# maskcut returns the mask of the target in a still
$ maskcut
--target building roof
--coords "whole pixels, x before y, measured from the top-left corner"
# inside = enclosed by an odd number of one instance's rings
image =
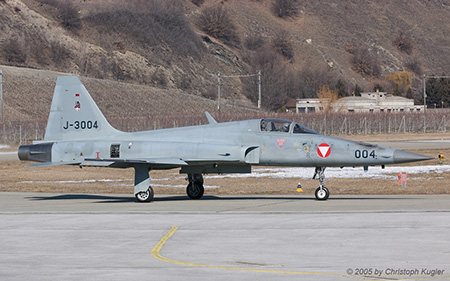
[[[283,106],[286,108],[296,108],[296,99],[291,99]]]

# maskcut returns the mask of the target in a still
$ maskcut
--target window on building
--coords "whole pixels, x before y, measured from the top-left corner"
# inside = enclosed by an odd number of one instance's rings
[[[315,112],[315,107],[308,107],[307,110],[309,112]]]

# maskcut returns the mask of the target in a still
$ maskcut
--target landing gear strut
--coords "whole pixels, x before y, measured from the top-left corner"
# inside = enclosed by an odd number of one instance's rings
[[[203,176],[200,174],[188,174],[188,177],[189,183],[186,189],[186,192],[190,199],[201,199],[204,193],[203,180]]]
[[[316,167],[313,179],[316,179],[316,176],[318,176],[319,186],[316,190],[315,192],[315,196],[317,200],[327,200],[330,194],[330,193],[327,187],[326,189],[324,182],[325,178],[324,170],[325,172],[325,167]]]

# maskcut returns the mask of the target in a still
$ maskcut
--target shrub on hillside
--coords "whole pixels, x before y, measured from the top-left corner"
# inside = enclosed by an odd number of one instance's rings
[[[411,36],[402,32],[392,41],[392,43],[396,48],[402,52],[407,53],[405,54],[411,55],[413,50],[413,45]]]
[[[169,48],[180,54],[198,57],[205,50],[199,36],[193,30],[179,5],[173,1],[163,1],[153,0],[143,1],[135,0],[109,6],[111,7],[102,6],[97,10],[92,11],[92,13],[85,18],[85,23],[90,25],[102,35],[109,35],[110,42],[107,41],[108,36],[103,36],[104,40],[98,43],[105,47],[112,46],[119,35],[126,43],[126,47],[145,54],[149,49],[160,48]]]
[[[53,42],[50,46],[51,50],[50,54],[53,62],[55,66],[60,67],[58,68],[63,69],[65,65],[67,65],[69,58],[70,60],[71,53],[69,50],[64,47],[61,43],[57,42]]]
[[[76,31],[80,29],[81,27],[81,19],[78,10],[69,2],[65,1],[61,1],[57,6],[59,13],[59,14],[58,18],[63,26],[67,29],[72,31]]]
[[[275,52],[281,55],[285,58],[292,62],[294,58],[294,52],[292,44],[290,40],[289,39],[289,34],[284,31],[279,33],[273,38],[272,42],[272,46]]]
[[[254,73],[258,70],[261,70],[262,77],[261,78],[263,92],[262,103],[262,107],[271,110],[277,110],[283,106],[287,101],[288,97],[294,96],[297,91],[295,75],[288,65],[282,61],[280,55],[269,49],[263,48],[260,51],[253,53],[250,59],[250,63],[253,67],[250,72]],[[258,97],[258,88],[257,79],[250,79],[246,78],[241,80],[244,84],[244,91],[248,98],[256,104]]]
[[[26,53],[21,43],[16,38],[12,38],[3,43],[3,48],[2,46],[4,56],[7,63],[10,64],[22,64],[26,61],[27,57]]]
[[[302,95],[296,97],[312,98],[316,98],[321,86],[327,86],[330,88],[336,88],[337,83],[335,74],[330,71],[328,66],[320,64],[316,62],[315,63],[305,64],[302,70],[299,71],[297,79],[296,78],[300,94]]]
[[[347,43],[346,48],[346,50],[345,48],[346,52],[351,53],[349,54],[354,54],[356,49],[355,45],[352,43]]]
[[[281,18],[286,18],[293,17],[297,16],[299,8],[298,5],[297,0],[275,0],[272,5],[272,10],[275,15]]]
[[[351,60],[353,67],[354,70],[364,76],[372,76],[376,77],[380,75],[381,73],[381,67],[380,69],[379,63],[376,57],[369,52],[368,49],[364,48],[357,48]]]
[[[39,3],[51,6],[57,9],[57,13],[53,16],[61,23],[63,27],[74,32],[78,31],[81,27],[82,24],[80,16],[78,11],[72,3],[68,1],[60,0],[37,0]]]
[[[264,46],[265,45],[265,41],[263,37],[261,35],[252,33],[254,34],[252,34],[246,38],[246,39],[244,43],[245,47],[249,50],[255,51],[256,50]]]
[[[198,19],[197,22],[198,27],[205,32],[205,33],[222,41],[228,45],[240,45],[240,40],[238,34],[237,36],[236,28],[227,10],[220,5],[216,5],[203,10]]]
[[[407,60],[405,64],[405,67],[411,71],[418,75],[421,75],[423,72],[422,67],[420,61],[416,58],[412,58],[408,60]]]
[[[204,3],[204,0],[191,0],[191,2],[197,6],[201,7],[200,6]]]
[[[163,70],[159,69],[158,69],[152,74],[151,78],[156,87],[157,86],[164,88],[167,86],[168,82],[166,75]]]

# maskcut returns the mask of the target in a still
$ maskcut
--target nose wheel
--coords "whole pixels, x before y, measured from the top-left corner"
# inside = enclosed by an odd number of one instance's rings
[[[315,196],[317,200],[327,200],[330,194],[328,188],[324,187],[321,187],[317,188],[315,192]]]
[[[325,179],[325,173],[324,175],[325,167],[316,167],[314,177],[313,175],[313,179],[317,179],[315,178],[318,177],[319,185],[315,192],[315,196],[317,200],[327,200],[329,197],[330,193],[328,189],[329,188],[326,188],[324,183]]]

